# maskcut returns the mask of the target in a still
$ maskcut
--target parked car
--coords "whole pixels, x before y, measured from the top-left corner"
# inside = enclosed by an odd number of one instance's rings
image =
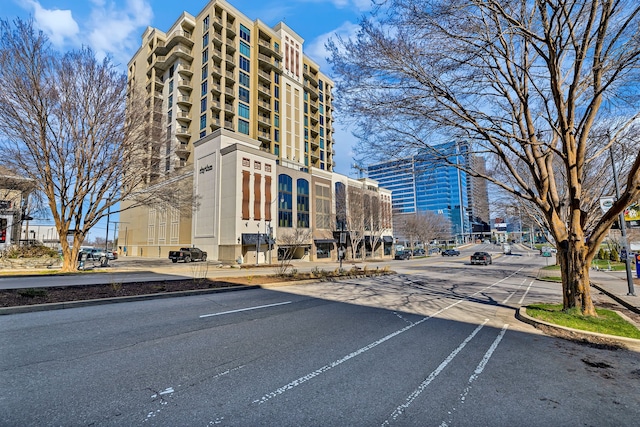
[[[482,264],[487,265],[492,264],[492,257],[489,253],[485,252],[475,252],[470,258],[471,264],[473,265],[478,264]]]
[[[411,252],[406,250],[402,251],[397,251],[394,258],[396,260],[406,260],[411,258]]]
[[[460,252],[458,250],[454,249],[448,249],[441,252],[442,256],[459,256],[460,254]]]
[[[81,247],[80,252],[87,254],[86,260],[99,261],[104,257],[108,260],[113,260],[118,258],[117,252],[113,251],[106,251],[102,248],[88,247]]]
[[[193,261],[206,261],[207,257],[207,252],[201,250],[197,248],[185,248],[181,248],[177,251],[169,251],[169,259],[171,259],[173,263],[177,263],[180,260],[186,263]]]
[[[425,250],[421,248],[416,248],[418,249],[414,249],[413,254],[415,256],[425,256]]]

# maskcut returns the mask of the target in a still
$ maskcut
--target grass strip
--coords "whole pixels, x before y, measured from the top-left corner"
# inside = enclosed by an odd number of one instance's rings
[[[540,304],[532,304],[527,306],[527,315],[540,320],[557,325],[580,330],[636,339],[640,339],[640,330],[634,325],[625,320],[617,313],[611,310],[596,308],[597,317],[582,315],[578,307],[567,311],[562,310],[562,304]]]

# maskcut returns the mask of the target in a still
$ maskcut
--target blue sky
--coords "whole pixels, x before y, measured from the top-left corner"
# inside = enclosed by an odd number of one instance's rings
[[[207,4],[208,0],[184,0],[179,2],[164,0],[3,0],[3,19],[34,17],[35,24],[46,33],[56,48],[63,51],[87,45],[94,49],[98,56],[110,55],[125,70],[128,61],[141,44],[141,35],[148,25],[167,31],[183,11],[196,15]],[[346,38],[356,33],[359,18],[372,8],[372,0],[229,0],[230,4],[251,19],[259,19],[272,27],[282,20],[305,40],[304,52],[320,65],[322,70],[331,77],[335,77],[326,61],[327,53],[324,46],[327,40],[337,34]],[[335,135],[336,171],[346,175],[356,176],[357,172],[352,169],[354,139],[349,130],[345,129],[338,114]]]
[[[194,16],[203,9],[209,0],[183,0],[179,2],[162,0],[3,0],[2,18],[12,20],[17,17],[26,18],[33,17],[36,26],[45,32],[58,50],[65,51],[87,45],[93,49],[100,58],[109,54],[125,73],[127,63],[141,44],[141,36],[148,25],[167,31],[184,10]],[[272,27],[282,20],[304,39],[304,52],[320,65],[322,71],[331,77],[335,77],[326,61],[327,53],[324,46],[327,40],[337,34],[346,39],[356,33],[358,20],[371,9],[373,4],[370,0],[231,0],[227,1],[251,20],[259,19]],[[355,177],[358,172],[351,168],[353,161],[353,147],[355,140],[350,131],[341,124],[340,116],[336,114],[335,150],[336,172]],[[106,220],[92,230],[91,236],[105,236]],[[113,215],[110,221],[117,221],[117,215]],[[41,221],[44,225],[50,221]]]

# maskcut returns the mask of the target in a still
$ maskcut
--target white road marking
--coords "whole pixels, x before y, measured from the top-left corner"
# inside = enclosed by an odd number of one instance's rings
[[[520,289],[525,282],[526,282],[527,278],[524,278],[522,281],[514,291],[503,301],[502,302],[503,305],[507,303],[512,296]]]
[[[343,357],[319,368],[314,371],[296,379],[285,385],[269,393],[265,394],[262,398],[254,400],[253,403],[263,404],[269,400],[282,394],[334,368],[351,359],[356,357],[377,346],[415,327],[440,314],[480,294],[519,273],[525,267],[521,267],[516,271],[492,284],[447,306],[424,318],[414,323],[408,325],[402,328]]]
[[[522,305],[525,298],[529,292],[533,283],[534,283],[535,279],[532,279],[523,295],[517,304]]]
[[[471,385],[479,376],[483,371],[492,355],[496,349],[506,332],[508,326],[506,323],[490,347],[487,351],[469,379],[468,381],[468,385],[460,396],[460,403],[463,404],[466,400],[466,398],[471,389]],[[440,427],[448,427],[450,423],[443,421],[440,425]],[[452,414],[457,408],[453,408],[448,414]]]
[[[455,357],[475,336],[486,324],[490,319],[486,319],[482,324],[477,326],[474,330],[457,348],[453,350],[429,376],[408,396],[404,403],[396,408],[392,413],[389,418],[382,423],[382,426],[388,426],[392,420],[396,420],[426,388],[446,367]]]
[[[288,301],[286,302],[276,303],[272,304],[257,306],[240,309],[223,312],[210,314],[201,315],[198,317],[202,318],[230,314],[234,313],[247,311],[259,309],[272,307],[277,306],[284,305],[292,303],[292,301]]]

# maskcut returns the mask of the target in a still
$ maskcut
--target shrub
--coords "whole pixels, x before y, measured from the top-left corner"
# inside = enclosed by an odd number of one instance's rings
[[[9,258],[7,259],[28,258],[53,257],[58,257],[58,252],[51,248],[47,247],[43,245],[38,245],[16,246],[15,245],[8,248],[0,254],[0,257]]]
[[[610,253],[610,255],[609,259],[612,261],[619,261],[619,255],[618,251],[614,248],[613,248]]]
[[[604,248],[600,248],[597,258],[601,260],[605,260],[607,259],[607,255],[605,250]]]

